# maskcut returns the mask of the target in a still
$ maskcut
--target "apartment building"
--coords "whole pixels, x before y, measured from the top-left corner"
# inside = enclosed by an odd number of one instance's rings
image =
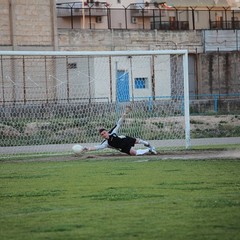
[[[107,2],[95,1],[96,0],[84,1],[67,2],[63,0],[57,0],[58,28],[65,28],[102,29],[143,29],[148,30],[152,29],[163,30],[186,30],[209,29],[215,30],[226,29],[240,29],[240,14],[239,3],[225,0],[200,1],[192,0],[186,1],[182,0],[178,1],[174,0],[170,0],[165,2],[159,1],[131,1],[111,0]]]

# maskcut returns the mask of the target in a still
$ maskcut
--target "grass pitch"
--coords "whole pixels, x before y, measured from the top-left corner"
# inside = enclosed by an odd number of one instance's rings
[[[99,160],[89,159],[76,161],[30,162],[9,162],[0,163],[0,240],[6,240],[15,239],[19,240],[24,239],[83,239],[100,240],[132,239],[145,240],[158,239],[171,240],[175,239],[180,240],[240,239],[240,161],[233,160],[203,161],[166,160],[162,161],[147,159],[147,157],[123,157],[117,159]]]

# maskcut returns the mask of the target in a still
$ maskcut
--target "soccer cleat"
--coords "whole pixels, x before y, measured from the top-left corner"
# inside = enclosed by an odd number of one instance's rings
[[[150,153],[156,155],[157,155],[157,151],[156,151],[155,147],[150,147],[149,150]]]
[[[152,148],[151,147],[149,143],[148,143],[143,145],[146,147]]]

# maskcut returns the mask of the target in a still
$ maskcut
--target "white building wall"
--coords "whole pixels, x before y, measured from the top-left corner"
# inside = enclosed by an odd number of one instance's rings
[[[154,67],[152,66],[153,58],[148,56],[140,57],[133,56],[131,59],[126,56],[122,57],[112,57],[110,64],[108,58],[98,58],[94,60],[94,80],[95,90],[94,94],[96,98],[107,98],[111,101],[115,101],[117,97],[117,69],[128,73],[129,79],[129,92],[130,98],[141,100],[144,98],[151,97],[153,93],[152,90],[153,89],[152,82],[152,76],[154,76],[155,92],[156,96],[171,96],[171,77],[170,56],[166,55],[164,56],[158,56],[154,58]],[[140,89],[135,88],[135,78],[146,78],[147,80],[146,88]],[[109,67],[111,63],[111,70]]]
[[[151,57],[147,56],[143,57],[142,56],[140,61],[139,62],[138,57],[133,57],[132,62],[132,79],[131,86],[133,90],[134,88],[134,92],[132,92],[132,96],[137,98],[140,97],[147,97],[152,96],[152,92],[151,69]],[[147,80],[146,88],[140,89],[135,89],[135,85],[134,80],[135,79],[138,78],[146,78]]]
[[[97,98],[102,98],[102,101],[111,101],[111,97],[112,93],[111,94],[112,88],[112,78],[111,73],[109,67],[109,58],[107,57],[103,57],[105,58],[95,58],[94,61],[94,76],[92,76],[92,83],[94,86],[94,96]]]
[[[164,55],[162,56],[158,56],[155,60],[156,67],[155,72],[155,86],[156,96],[171,96],[171,68],[175,67],[170,65],[170,56],[168,55]]]

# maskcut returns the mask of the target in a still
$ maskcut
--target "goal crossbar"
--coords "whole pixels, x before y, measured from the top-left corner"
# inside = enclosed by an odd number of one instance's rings
[[[166,55],[177,54],[179,55],[188,54],[188,51],[186,50],[144,50],[146,51],[138,50],[133,51],[129,50],[131,51],[0,51],[0,55],[11,56],[124,56],[129,55],[133,56],[140,55]]]

